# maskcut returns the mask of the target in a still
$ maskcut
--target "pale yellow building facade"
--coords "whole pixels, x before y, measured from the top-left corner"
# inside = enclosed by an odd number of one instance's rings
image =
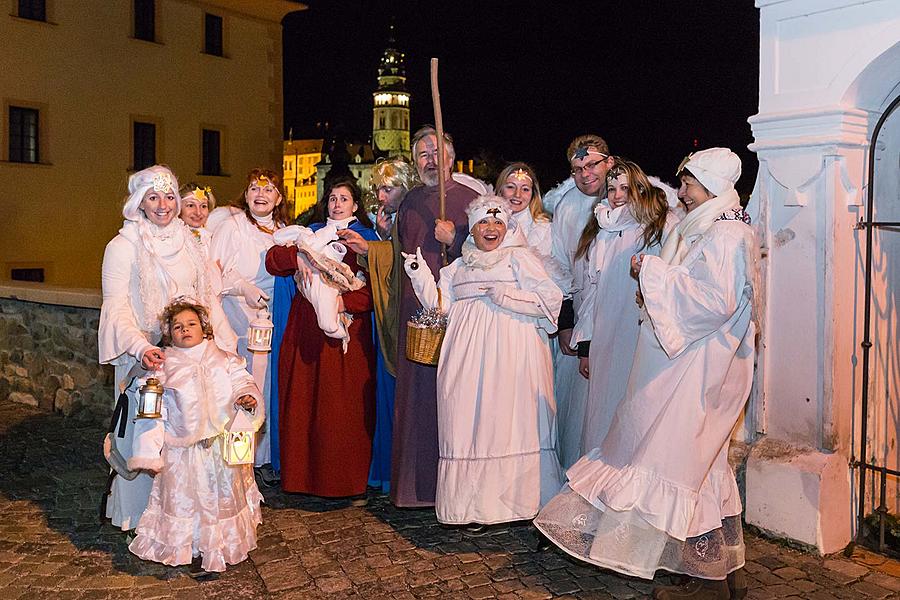
[[[316,166],[322,158],[323,139],[287,140],[284,145],[283,183],[285,194],[292,217],[296,217],[314,205],[317,201],[317,170]]]
[[[285,0],[157,0],[150,2],[95,0],[46,0],[44,14],[19,14],[18,2],[0,13],[0,37],[3,49],[0,73],[0,138],[0,279],[42,273],[44,283],[76,287],[99,287],[103,248],[122,225],[121,209],[128,177],[138,163],[148,160],[169,165],[182,182],[197,181],[212,187],[221,204],[239,196],[248,170],[259,165],[277,169],[283,153],[282,17],[305,6]]]

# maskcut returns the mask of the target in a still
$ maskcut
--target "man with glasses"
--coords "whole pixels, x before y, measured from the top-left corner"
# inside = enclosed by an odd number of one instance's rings
[[[563,289],[565,299],[559,319],[558,350],[555,354],[555,383],[558,417],[560,458],[563,468],[569,468],[581,455],[580,441],[587,391],[587,381],[578,374],[577,349],[570,346],[576,315],[581,301],[582,269],[576,268],[575,256],[581,234],[592,215],[594,206],[606,195],[606,174],[613,162],[606,142],[600,136],[589,134],[576,137],[569,145],[566,154],[570,164],[575,186],[564,194],[556,206],[551,228],[552,238],[552,256],[559,264],[565,276],[567,290]]]

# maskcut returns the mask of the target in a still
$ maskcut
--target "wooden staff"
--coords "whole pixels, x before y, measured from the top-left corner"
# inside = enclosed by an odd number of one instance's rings
[[[437,142],[439,182],[439,216],[440,220],[445,220],[445,201],[446,195],[444,175],[445,170],[444,161],[444,134],[440,102],[440,98],[438,82],[438,58],[431,58],[430,67],[430,73],[431,89]],[[441,243],[441,257],[443,266],[447,266],[447,248],[445,244]]]

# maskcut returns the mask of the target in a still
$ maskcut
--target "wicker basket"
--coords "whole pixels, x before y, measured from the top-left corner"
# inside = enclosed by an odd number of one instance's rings
[[[444,328],[425,327],[411,322],[407,322],[406,358],[411,361],[423,364],[437,366],[441,347],[445,332]]]

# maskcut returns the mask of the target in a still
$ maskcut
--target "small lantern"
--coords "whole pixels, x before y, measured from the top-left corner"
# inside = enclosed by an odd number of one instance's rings
[[[139,402],[137,418],[161,418],[161,412],[164,389],[157,378],[151,377],[139,389]]]
[[[264,306],[258,310],[256,318],[250,324],[247,335],[248,339],[248,350],[256,352],[270,352],[271,349],[274,326],[270,318],[268,307]]]
[[[232,465],[252,464],[254,460],[254,441],[255,427],[249,413],[240,408],[225,427],[223,439],[223,456],[227,464]]]

